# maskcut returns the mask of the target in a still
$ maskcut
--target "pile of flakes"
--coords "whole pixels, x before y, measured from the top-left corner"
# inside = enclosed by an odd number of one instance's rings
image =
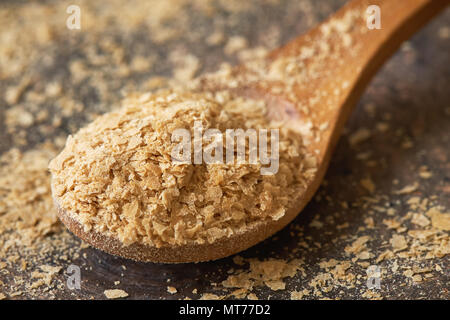
[[[314,155],[309,155],[303,144],[301,134],[282,126],[282,123],[266,120],[266,106],[263,101],[233,96],[225,91],[198,94],[169,92],[156,95],[148,94],[128,98],[120,110],[103,115],[68,139],[66,147],[50,164],[53,192],[60,206],[82,225],[86,231],[93,230],[117,238],[126,245],[137,242],[157,246],[212,242],[245,230],[262,221],[280,219],[316,171]],[[201,122],[203,130],[218,129],[222,134],[222,153],[225,159],[227,142],[225,136],[227,129],[279,129],[279,171],[272,175],[261,175],[261,160],[254,164],[249,163],[249,143],[246,143],[246,162],[242,164],[236,162],[210,163],[193,164],[173,161],[172,151],[179,141],[172,141],[172,133],[177,129],[187,129],[194,138],[195,122]],[[211,142],[203,137],[203,151]],[[191,150],[195,150],[196,139],[191,139]],[[271,147],[269,142],[268,150],[270,158]]]
[[[285,289],[285,284],[283,279],[289,277],[294,277],[300,269],[304,272],[301,268],[302,260],[296,259],[289,261],[273,258],[263,261],[256,259],[251,259],[245,260],[239,256],[235,256],[234,262],[239,265],[249,264],[248,268],[236,272],[223,281],[222,284],[225,288],[237,288],[242,289],[232,294],[235,296],[242,292],[243,293],[250,291],[255,287],[266,286],[272,290],[276,291]]]

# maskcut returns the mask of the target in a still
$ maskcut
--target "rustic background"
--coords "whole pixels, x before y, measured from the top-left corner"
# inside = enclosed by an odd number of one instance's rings
[[[450,209],[450,10],[448,9],[401,47],[374,78],[358,104],[337,147],[324,182],[315,198],[289,226],[270,239],[240,254],[245,259],[302,259],[304,272],[286,280],[286,290],[273,291],[263,285],[252,290],[258,298],[289,299],[292,291],[304,292],[304,299],[328,298],[449,299],[449,255],[434,255],[437,243],[448,251],[448,231],[439,230],[436,236],[419,245],[407,232],[419,227],[410,221],[413,213],[424,213],[433,206],[440,206],[443,213]],[[119,106],[121,98],[128,92],[154,90],[178,81],[186,81],[203,72],[214,71],[223,61],[233,64],[278,46],[306,31],[340,7],[345,1],[280,0],[250,1],[221,0],[189,1],[47,1],[1,1],[0,7],[0,155],[15,147],[24,152],[41,147],[43,142],[52,143],[59,149],[67,136],[100,114]],[[132,299],[198,299],[206,292],[233,299],[232,290],[220,286],[229,274],[249,267],[236,265],[231,257],[208,263],[177,265],[144,264],[114,257],[92,248],[80,248],[80,241],[67,233],[64,248],[41,248],[45,254],[30,260],[24,252],[16,252],[27,265],[24,269],[10,261],[0,271],[0,291],[11,299],[48,298],[104,299],[104,289],[124,289]],[[51,280],[51,285],[30,289],[34,271],[43,264],[63,267]],[[70,263],[81,266],[82,289],[67,290],[65,271]],[[368,291],[366,285],[366,267],[372,263],[382,269],[381,289]],[[81,7],[81,30],[67,30],[65,21],[68,16],[66,9],[72,3]],[[371,237],[362,249],[368,256],[349,253],[346,248],[362,235]],[[403,235],[408,244],[406,249],[394,253],[390,240],[394,234]],[[348,264],[343,274],[335,274],[332,263],[325,265],[331,259]],[[411,207],[413,196],[429,202],[420,208]],[[382,261],[376,259],[388,249],[393,254]],[[169,285],[178,289],[174,295],[166,292]],[[415,186],[403,194],[396,192],[406,186]],[[46,243],[56,236],[49,234]]]

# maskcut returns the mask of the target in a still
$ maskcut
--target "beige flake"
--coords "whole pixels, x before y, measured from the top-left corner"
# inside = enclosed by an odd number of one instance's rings
[[[109,299],[115,299],[128,297],[128,293],[123,290],[119,289],[110,289],[104,291],[105,296]]]

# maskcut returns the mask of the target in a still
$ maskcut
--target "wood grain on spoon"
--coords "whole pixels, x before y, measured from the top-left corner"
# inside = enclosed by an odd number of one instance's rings
[[[75,234],[95,247],[112,254],[140,261],[175,263],[206,261],[225,257],[248,248],[269,237],[292,221],[309,201],[319,187],[328,165],[332,153],[346,120],[371,78],[389,56],[393,54],[404,40],[408,38],[435,15],[446,7],[448,0],[432,0],[370,1],[356,0],[350,2],[325,22],[281,48],[270,53],[264,61],[251,62],[233,69],[227,81],[230,85],[215,82],[215,78],[207,75],[200,79],[201,87],[206,90],[213,90],[218,87],[224,87],[239,94],[264,97],[270,109],[268,117],[286,119],[289,126],[300,129],[309,125],[320,131],[307,147],[318,156],[318,171],[309,182],[305,192],[298,195],[294,205],[288,209],[281,219],[256,223],[250,230],[222,238],[212,243],[189,245],[154,247],[137,243],[125,246],[119,240],[94,231],[85,232],[82,225],[60,207],[55,199],[61,221]],[[366,11],[369,5],[379,5],[381,14],[381,29],[370,30],[367,26]],[[280,67],[285,67],[284,62],[293,63],[302,70],[293,69],[292,72],[280,78],[270,76],[270,71]]]

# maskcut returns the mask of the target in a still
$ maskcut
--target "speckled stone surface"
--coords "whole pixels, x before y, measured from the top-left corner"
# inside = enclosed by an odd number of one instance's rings
[[[379,266],[382,272],[380,289],[373,289],[374,297],[389,299],[449,299],[449,256],[428,259],[394,258],[376,262],[376,258],[390,246],[390,239],[397,231],[387,227],[383,220],[406,217],[411,210],[407,203],[411,197],[430,198],[432,203],[450,211],[450,45],[449,31],[450,10],[447,9],[403,46],[384,66],[369,85],[357,106],[336,149],[324,182],[314,199],[289,226],[268,240],[240,254],[244,258],[270,259],[302,259],[304,272],[285,280],[287,289],[275,291],[263,286],[252,290],[259,298],[289,299],[293,290],[309,290],[304,299],[328,298],[355,299],[367,298],[366,276],[366,263]],[[32,57],[24,72],[0,77],[0,152],[5,152],[15,146],[24,151],[34,148],[43,141],[65,136],[89,122],[91,113],[100,114],[119,104],[123,91],[148,90],[148,78],[157,76],[171,78],[175,65],[169,53],[175,50],[196,56],[200,63],[197,73],[214,71],[221,62],[239,63],[237,54],[225,54],[224,49],[230,36],[239,35],[247,39],[249,48],[260,46],[271,49],[306,31],[341,6],[343,1],[282,1],[248,1],[243,8],[213,0],[209,9],[200,9],[194,4],[187,4],[181,9],[178,17],[169,16],[159,21],[156,27],[144,23],[130,24],[127,14],[140,9],[137,3],[125,1],[122,5],[127,7],[123,18],[112,18],[106,29],[95,28],[78,31],[63,31],[51,40],[40,43],[29,53]],[[62,266],[63,270],[56,277],[60,287],[33,296],[24,291],[18,298],[51,298],[104,299],[104,289],[119,288],[126,291],[131,299],[168,299],[199,298],[204,292],[224,296],[233,291],[223,289],[220,283],[227,278],[229,269],[247,268],[235,265],[231,257],[207,263],[176,265],[145,264],[114,257],[93,248],[85,248],[79,258],[64,260],[48,257],[47,263]],[[46,109],[52,116],[16,132],[8,132],[6,124],[6,111],[15,104],[31,104],[21,99],[11,105],[3,94],[8,86],[17,85],[24,76],[31,76],[32,82],[24,91],[43,91],[47,83],[57,81],[62,84],[63,94],[85,107],[80,111],[65,115],[53,98],[45,97],[31,113]],[[344,272],[354,275],[356,281],[326,280],[323,286],[314,286],[328,270],[321,267],[320,262],[332,260],[349,261],[351,266]],[[352,261],[353,257],[344,250],[360,236],[370,236],[367,246],[370,259]],[[70,290],[64,285],[67,277],[64,272],[71,263],[81,266],[81,290]],[[154,60],[151,68],[134,72],[117,70],[121,64],[130,65],[136,55]],[[30,280],[31,272],[12,268],[0,274],[5,288],[17,277]],[[33,6],[47,8],[46,15],[59,15],[65,20],[64,5],[42,0]],[[25,1],[7,1],[0,4],[2,11],[20,15],[25,6],[32,6]],[[418,282],[404,275],[404,271],[413,268],[430,268],[429,276]],[[76,60],[85,64],[87,75],[82,79],[75,79],[69,65]],[[350,145],[349,136],[362,129],[370,131],[370,136],[355,146]],[[160,25],[178,30],[173,36],[158,42],[152,33],[161,33]],[[376,190],[371,195],[359,182],[369,176]],[[225,39],[209,45],[206,40],[215,31],[220,31]],[[418,182],[418,187],[411,193],[398,195],[395,191]],[[102,12],[102,5],[81,6],[81,11]],[[423,180],[418,174],[423,165],[433,175]],[[114,44],[119,53],[109,52],[105,40]],[[415,228],[408,218],[401,222],[407,230]],[[390,216],[379,207],[395,209],[395,216]],[[117,13],[121,5],[116,1],[109,10]],[[23,16],[23,19],[46,19],[38,15]],[[367,228],[367,217],[373,218],[373,228]],[[166,286],[176,287],[177,293],[169,294]],[[23,143],[17,146],[17,135],[23,137]],[[72,246],[79,246],[80,242],[74,236]],[[99,14],[99,21],[107,18]],[[102,54],[107,58],[100,63]],[[436,264],[443,270],[436,271]],[[96,64],[93,56],[99,56]]]

